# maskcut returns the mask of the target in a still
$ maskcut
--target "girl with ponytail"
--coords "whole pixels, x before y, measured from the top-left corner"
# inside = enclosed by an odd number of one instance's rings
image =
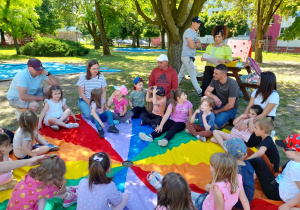
[[[78,186],[77,193],[78,197],[77,204],[77,210],[87,209],[92,210],[111,210],[109,209],[118,210],[123,210],[126,205],[128,201],[128,196],[125,194],[120,192],[113,181],[113,177],[108,177],[107,175],[110,171],[111,162],[109,156],[104,152],[100,152],[92,155],[89,159],[89,167],[88,165],[89,173],[89,177],[81,180]]]

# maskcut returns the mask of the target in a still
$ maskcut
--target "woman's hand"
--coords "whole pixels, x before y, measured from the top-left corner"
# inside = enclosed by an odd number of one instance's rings
[[[204,61],[206,61],[206,59],[202,57],[201,58],[202,63]]]
[[[155,130],[155,132],[160,133],[162,130],[163,126],[161,125],[159,125]]]

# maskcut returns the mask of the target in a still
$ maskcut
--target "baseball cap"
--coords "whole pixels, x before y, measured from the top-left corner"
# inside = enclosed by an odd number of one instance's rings
[[[155,60],[160,61],[168,61],[168,59],[167,55],[163,54],[162,54]]]
[[[156,95],[161,96],[165,96],[165,89],[163,87],[159,86],[157,86],[156,91],[157,89]],[[153,87],[150,89],[152,90],[155,88]]]
[[[300,135],[298,134],[293,134],[289,135],[286,139],[282,140],[277,140],[275,141],[278,146],[285,148],[289,148],[294,150],[300,152]]]
[[[245,156],[247,152],[247,147],[243,140],[239,138],[232,138],[232,139],[225,141],[224,140],[223,146],[227,149],[228,153],[237,158],[241,158]]]
[[[143,83],[143,79],[140,77],[138,77],[134,79],[133,83],[134,85],[137,84],[137,82],[142,81]],[[136,87],[134,86],[133,89],[136,90]]]
[[[37,71],[41,71],[45,68],[42,66],[42,64],[40,60],[35,58],[31,58],[27,63],[28,67],[32,67],[33,68]]]
[[[202,24],[203,23],[199,17],[197,16],[193,18],[192,21],[192,22],[196,22]]]
[[[122,85],[120,86],[114,86],[115,89],[120,91],[124,96],[128,94],[128,90],[127,90],[126,86]]]

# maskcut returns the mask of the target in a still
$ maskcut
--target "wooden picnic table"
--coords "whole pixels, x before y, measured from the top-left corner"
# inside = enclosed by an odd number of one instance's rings
[[[238,73],[243,70],[244,67],[246,69],[248,74],[252,73],[250,67],[251,66],[244,66],[243,68],[239,67],[228,67],[228,73],[227,75],[235,78],[247,102],[248,101],[250,100],[250,95],[249,97],[247,90],[246,92],[246,88],[257,88],[260,87],[256,84],[249,83],[243,82],[242,81],[240,78],[241,74]],[[203,80],[203,76],[201,77],[197,77],[198,82]]]

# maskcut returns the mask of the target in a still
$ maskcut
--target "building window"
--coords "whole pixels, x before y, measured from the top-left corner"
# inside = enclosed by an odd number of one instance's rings
[[[295,48],[291,47],[288,47],[287,50],[293,50]]]
[[[286,28],[281,28],[280,30],[280,34],[279,35],[283,34],[285,29]]]
[[[278,50],[280,50],[280,47],[275,48]]]
[[[270,21],[270,25],[273,25],[275,20],[275,16],[273,16]]]

